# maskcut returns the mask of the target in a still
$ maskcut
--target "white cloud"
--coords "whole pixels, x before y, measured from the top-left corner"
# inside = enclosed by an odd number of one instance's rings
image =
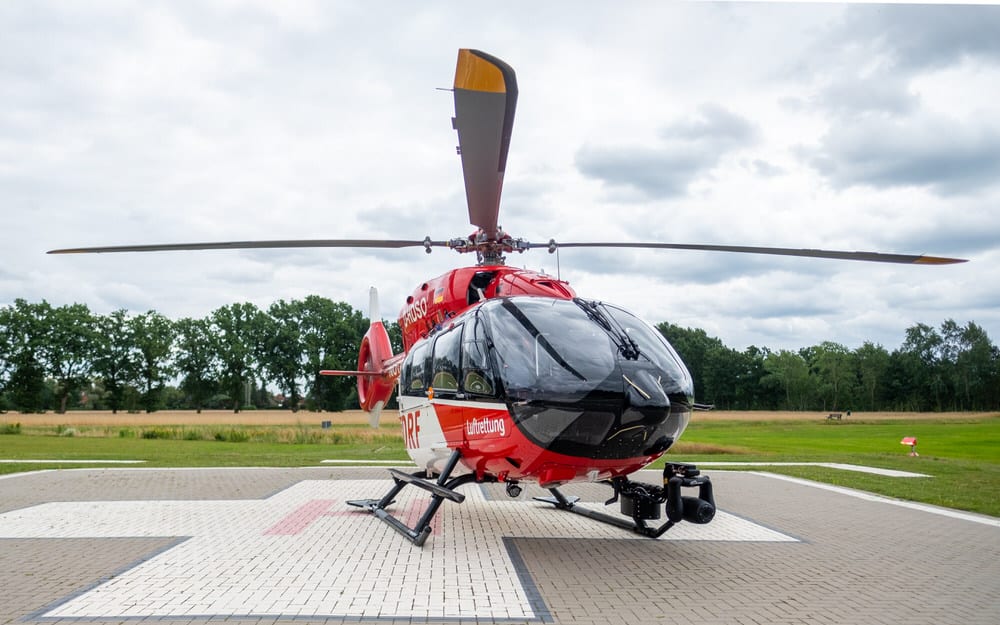
[[[704,104],[699,107],[697,116],[670,123],[659,131],[657,140],[651,145],[612,146],[584,145],[576,155],[576,165],[583,175],[597,179],[610,188],[638,192],[631,198],[640,201],[684,195],[697,177],[712,169],[730,152],[751,144],[756,137],[756,129],[748,121],[718,105]]]
[[[823,138],[822,145],[810,158],[814,166],[840,188],[859,184],[877,187],[913,186],[927,186],[943,194],[976,193],[995,184],[1000,174],[1000,130],[992,120],[959,120],[932,115],[920,115],[903,118],[864,117],[838,124]]]
[[[99,312],[156,309],[171,317],[198,316],[235,301],[269,302],[316,293],[365,308],[369,284],[381,287],[384,313],[390,316],[419,282],[472,259],[449,252],[339,250],[64,257],[44,256],[45,249],[81,245],[287,238],[450,238],[469,234],[449,92],[457,47],[478,47],[508,61],[517,70],[520,95],[500,221],[510,233],[537,241],[637,240],[925,252],[972,257],[965,266],[885,268],[849,263],[673,252],[563,251],[562,272],[582,294],[621,303],[651,319],[705,328],[736,348],[752,344],[794,348],[829,340],[857,345],[868,339],[895,347],[908,323],[974,319],[1000,340],[1000,312],[989,285],[999,284],[996,203],[998,54],[994,36],[1000,7],[950,7],[944,12],[909,6],[854,7],[824,4],[650,3],[622,6],[564,2],[511,4],[500,7],[438,3],[339,6],[320,2],[193,2],[0,4],[0,148],[0,306],[18,297],[61,303],[83,301]],[[511,263],[555,271],[556,259],[540,251],[511,257]]]

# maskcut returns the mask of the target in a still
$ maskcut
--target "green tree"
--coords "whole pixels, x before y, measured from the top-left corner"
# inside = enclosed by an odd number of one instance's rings
[[[173,364],[177,373],[181,375],[180,387],[188,396],[193,407],[200,414],[205,403],[212,395],[218,386],[216,379],[218,375],[218,360],[211,331],[210,321],[204,319],[183,318],[174,324],[177,335]]]
[[[889,374],[890,362],[890,356],[887,350],[880,345],[866,342],[854,352],[859,372],[859,378],[865,403],[863,405],[866,410],[873,411],[881,409],[882,405],[883,386]]]
[[[7,410],[8,404],[6,397],[7,388],[10,380],[10,376],[15,366],[14,360],[11,321],[12,312],[9,306],[0,307],[0,412]]]
[[[720,409],[731,410],[736,407],[741,384],[741,376],[743,372],[740,365],[740,353],[723,345],[719,340],[715,338],[716,343],[710,344],[704,355],[701,374],[703,378],[706,395],[705,399]]]
[[[7,378],[5,388],[6,395],[13,407],[24,413],[43,411],[45,404],[45,364],[39,357],[46,344],[46,337],[51,307],[46,301],[36,304],[17,298],[13,305],[4,308],[2,318],[3,330],[6,353],[4,357]]]
[[[822,404],[823,410],[844,408],[855,390],[857,378],[857,369],[852,354],[848,348],[838,343],[827,341],[813,348],[813,357],[811,364],[815,371],[818,378],[817,388]]]
[[[782,394],[779,389],[761,383],[766,374],[765,360],[771,353],[769,349],[751,345],[741,353],[738,361],[740,369],[739,386],[737,393],[738,400],[737,404],[740,408],[753,410],[768,409],[777,409],[782,401]]]
[[[129,319],[137,357],[138,369],[138,381],[141,393],[140,402],[146,412],[151,413],[159,408],[161,395],[167,379],[174,375],[174,371],[170,364],[171,351],[175,336],[174,323],[157,311],[150,311]]]
[[[5,306],[0,309],[0,393],[2,393],[6,386],[13,368],[12,355],[12,340],[10,326],[10,319],[11,312],[9,307]]]
[[[297,412],[300,406],[302,382],[306,377],[306,347],[302,336],[303,318],[303,304],[295,299],[291,303],[280,299],[270,307],[264,320],[265,328],[263,339],[258,346],[259,350],[258,357],[262,368],[285,395],[287,401],[293,412]]]
[[[82,390],[87,391],[87,406],[117,409],[141,405],[151,412],[163,402],[167,381],[175,372],[181,376],[181,390],[171,390],[168,405],[221,406],[227,402],[237,411],[252,398],[261,406],[272,402],[266,383],[276,383],[296,408],[303,394],[309,409],[340,410],[356,400],[354,379],[319,377],[320,369],[355,369],[359,344],[369,322],[349,305],[310,295],[303,301],[275,302],[265,314],[250,303],[222,307],[205,319],[174,322],[153,311],[131,319],[125,310],[95,317],[84,304],[57,307],[18,300],[0,310],[0,409],[42,410],[51,405],[64,412]],[[926,410],[987,410],[1000,408],[1000,353],[983,328],[970,321],[962,326],[949,318],[937,329],[922,323],[908,328],[902,345],[892,352],[869,342],[853,351],[830,341],[798,350],[776,352],[752,346],[740,353],[701,330],[660,323],[657,328],[671,342],[693,375],[697,399],[728,409],[774,409],[842,408],[857,404],[869,409]],[[402,349],[398,325],[386,322],[394,350]]]
[[[44,322],[46,327],[45,336],[41,351],[48,372],[55,382],[56,412],[65,414],[70,398],[88,383],[97,340],[96,319],[85,304],[72,304],[49,309]]]
[[[946,377],[941,355],[943,340],[935,329],[923,323],[919,323],[906,329],[906,338],[898,351],[897,366],[897,384],[914,410],[942,410],[946,399]]]
[[[307,381],[307,404],[311,409],[340,411],[356,400],[356,382],[354,378],[335,376],[321,376],[317,373],[323,369],[355,370],[361,340],[370,324],[361,314],[342,301],[335,303],[325,297],[309,296],[302,302],[302,338],[305,346]]]
[[[387,331],[394,354],[398,354],[403,351],[402,331],[397,322],[383,319],[383,324]]]
[[[239,412],[251,385],[257,364],[254,355],[258,351],[257,344],[261,340],[264,330],[264,315],[259,308],[250,303],[239,303],[221,307],[212,312],[210,316],[214,347],[220,362],[220,381],[223,392],[227,394],[234,412]]]
[[[1000,404],[1000,351],[992,342],[984,329],[970,321],[962,331],[962,341],[965,348],[959,357],[958,364],[965,372],[967,400],[971,409],[978,410],[996,409]]]
[[[988,399],[990,382],[995,378],[996,358],[996,349],[984,329],[970,321],[964,326],[958,325],[954,320],[948,319],[942,323],[940,334],[942,338],[941,358],[947,365],[950,376],[951,386],[954,390],[954,407],[961,410],[984,409],[990,405]]]
[[[12,356],[13,368],[8,385],[8,396],[13,406],[23,413],[43,412],[45,405],[46,388],[44,376],[44,368],[30,352],[18,352]]]
[[[117,414],[118,410],[126,407],[126,400],[138,379],[139,373],[139,363],[133,326],[125,309],[119,309],[108,315],[97,317],[97,336],[92,372],[99,377],[106,396],[105,399],[113,414]]]
[[[721,381],[721,373],[717,361],[711,365],[714,377],[708,375],[710,353],[714,351],[716,356],[722,355],[717,351],[725,348],[720,340],[714,337],[709,337],[704,330],[692,328],[684,328],[667,322],[663,322],[655,326],[673,347],[687,367],[693,379],[695,396],[698,400],[710,403],[723,401],[717,397],[717,390],[709,385],[710,377],[712,382]]]
[[[786,350],[781,350],[776,353],[771,353],[764,359],[764,368],[766,372],[762,379],[762,383],[781,390],[784,396],[784,408],[790,410],[803,410],[807,408],[811,392],[811,381],[808,364],[801,354]]]

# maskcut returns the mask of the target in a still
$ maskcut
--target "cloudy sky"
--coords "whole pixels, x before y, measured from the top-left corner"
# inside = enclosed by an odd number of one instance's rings
[[[534,241],[634,240],[921,253],[969,258],[968,264],[944,267],[898,266],[696,252],[563,250],[558,261],[561,274],[583,296],[620,303],[650,320],[702,328],[739,350],[751,344],[793,349],[831,339],[853,348],[869,339],[894,349],[914,322],[976,321],[1000,342],[1000,36],[1000,7],[756,3],[420,2],[353,3],[269,1],[2,2],[0,14],[0,306],[15,300],[86,303],[96,312],[157,310],[173,318],[203,316],[221,305],[323,295],[366,310],[368,285],[380,287],[384,316],[394,318],[406,295],[423,280],[472,261],[447,250],[315,250],[47,256],[48,249],[79,246],[284,238],[450,238],[469,234],[450,92],[458,48],[478,48],[502,58],[516,69],[520,91],[500,218],[507,232]],[[508,263],[556,273],[556,256],[534,250]]]

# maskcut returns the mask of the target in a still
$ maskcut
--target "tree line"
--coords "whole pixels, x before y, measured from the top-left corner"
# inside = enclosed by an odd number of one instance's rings
[[[353,378],[319,376],[320,369],[355,369],[360,342],[370,322],[348,304],[310,295],[303,300],[277,301],[264,311],[251,303],[238,303],[218,308],[203,318],[184,318],[174,321],[155,311],[133,315],[123,308],[106,315],[95,314],[84,304],[53,306],[46,302],[31,303],[21,299],[0,309],[0,409],[28,412],[85,408],[152,412],[163,407],[183,409],[269,407],[279,404],[292,409],[339,410],[356,405],[356,389]],[[398,330],[389,332],[397,351],[401,344]],[[281,396],[275,397],[266,388],[277,387]]]
[[[662,323],[657,326],[673,345],[688,366],[694,378],[696,397],[721,409],[742,410],[771,409],[795,410],[924,411],[986,411],[1000,409],[1000,353],[983,328],[970,321],[963,326],[950,319],[943,322],[938,329],[919,323],[907,329],[902,346],[890,351],[881,345],[868,342],[854,350],[830,341],[797,350],[771,350],[765,347],[751,346],[741,352],[731,348],[701,330]]]
[[[278,301],[265,310],[246,302],[217,308],[204,318],[172,320],[155,311],[133,315],[123,308],[106,315],[95,314],[84,304],[56,306],[19,300],[0,309],[0,409],[28,412],[82,408],[154,412],[162,408],[180,409],[270,407],[334,411],[357,406],[354,378],[318,376],[320,369],[355,369],[359,344],[370,322],[348,304],[313,295],[302,300]],[[938,329],[920,323],[907,329],[902,346],[892,351],[868,341],[854,351],[831,341],[793,351],[752,346],[739,352],[701,330],[662,323],[656,328],[671,342],[692,373],[697,400],[726,410],[838,410],[897,411],[1000,410],[1000,353],[980,325],[945,320]],[[386,323],[395,352],[401,349],[401,335],[396,323]]]

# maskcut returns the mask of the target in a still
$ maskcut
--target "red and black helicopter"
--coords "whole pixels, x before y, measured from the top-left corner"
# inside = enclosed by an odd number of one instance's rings
[[[514,70],[502,60],[477,50],[461,49],[454,81],[455,118],[472,234],[449,240],[300,240],[116,246],[54,250],[49,253],[77,253],[305,247],[422,248],[429,254],[435,246],[477,255],[477,265],[456,269],[419,285],[407,299],[398,319],[403,339],[403,353],[394,354],[372,289],[370,311],[371,325],[361,343],[357,371],[327,371],[323,374],[357,376],[359,401],[376,425],[384,405],[396,391],[405,446],[419,470],[413,474],[390,468],[394,484],[382,498],[348,502],[376,515],[418,546],[431,533],[431,521],[444,500],[461,503],[465,497],[456,489],[466,483],[503,482],[509,496],[518,497],[522,483],[537,483],[553,495],[539,499],[562,509],[656,538],[678,522],[708,523],[716,514],[711,482],[693,464],[667,463],[661,484],[636,483],[628,476],[661,457],[681,437],[696,407],[691,376],[673,348],[656,329],[618,305],[578,297],[568,283],[543,273],[506,266],[505,254],[541,248],[553,253],[562,246],[704,250],[895,263],[952,264],[963,260],[930,256],[761,247],[643,242],[532,243],[509,235],[498,226],[500,199],[518,92]],[[613,515],[576,505],[577,498],[564,495],[559,488],[574,482],[608,483],[622,514]],[[430,492],[430,503],[412,528],[389,512],[395,498],[408,484]]]

